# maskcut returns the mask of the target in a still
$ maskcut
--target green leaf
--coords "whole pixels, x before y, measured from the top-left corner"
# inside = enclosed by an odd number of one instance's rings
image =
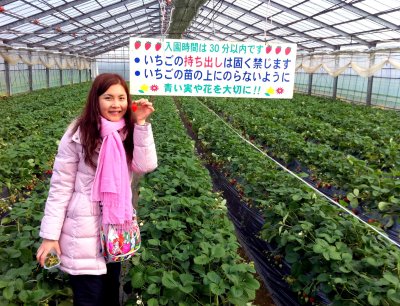
[[[248,273],[248,277],[247,277],[245,282],[243,283],[243,287],[248,288],[254,290],[255,290],[259,289],[260,285],[258,281],[249,274]]]
[[[22,279],[21,278],[17,278],[14,283],[15,286],[18,291],[21,291],[24,287],[24,283]]]
[[[187,273],[185,274],[180,274],[179,277],[183,285],[193,284],[192,283],[194,279],[194,276],[191,274],[187,274]]]
[[[299,258],[299,254],[295,252],[291,252],[286,254],[285,259],[288,263],[295,263]]]
[[[139,271],[133,275],[131,279],[131,283],[133,288],[141,288],[144,284],[144,277],[143,272]]]
[[[296,201],[300,201],[302,199],[302,195],[300,194],[295,194],[292,196],[292,200],[298,202]]]
[[[368,300],[369,304],[374,306],[376,305],[380,305],[380,298],[375,296],[374,296],[372,292],[369,292],[368,296]]]
[[[185,286],[179,285],[179,289],[183,292],[187,294],[191,293],[193,290],[193,286],[189,285]]]
[[[384,211],[385,211],[393,204],[386,202],[379,202],[378,205],[379,210]]]
[[[225,256],[225,249],[220,245],[216,245],[211,248],[211,252],[212,256],[216,258],[220,258]]]
[[[8,287],[6,286],[10,283],[8,282],[10,281],[0,280],[0,289],[3,288]]]
[[[322,273],[318,275],[317,280],[317,281],[322,282],[327,282],[329,279],[329,275],[326,273]]]
[[[152,298],[148,300],[147,303],[148,306],[158,306],[159,304],[157,300],[158,299]]]
[[[3,297],[8,300],[11,300],[14,294],[14,286],[10,285],[12,286],[7,286],[3,291]]]
[[[22,302],[26,303],[29,297],[29,296],[26,290],[22,290],[18,295],[18,297]]]
[[[150,284],[146,291],[148,293],[152,295],[158,294],[160,290],[158,286],[157,285],[153,283],[154,284]]]
[[[162,283],[166,288],[173,289],[177,288],[178,286],[177,282],[174,279],[172,272],[168,271],[164,271],[163,274],[162,279]]]
[[[387,292],[387,297],[393,301],[400,304],[400,292],[395,290],[396,289],[389,289]]]
[[[210,260],[206,255],[202,254],[202,255],[195,257],[194,260],[195,264],[201,265],[205,265],[210,262]]]
[[[150,239],[148,240],[147,240],[149,245],[158,246],[160,245],[160,240],[156,239]]]
[[[152,283],[160,283],[161,281],[161,277],[159,276],[154,275],[150,276],[147,276],[148,281]]]
[[[231,290],[232,295],[237,298],[238,297],[242,296],[243,294],[243,289],[240,287],[236,286],[232,286],[230,292]]]
[[[219,283],[221,280],[221,278],[216,272],[212,271],[207,273],[207,277],[211,282],[215,283]]]
[[[219,285],[220,284],[212,283],[211,282],[210,287],[211,292],[218,296],[223,294],[225,292],[225,288],[224,287]]]
[[[354,189],[353,192],[353,193],[357,198],[359,195],[359,190],[358,189]]]
[[[383,275],[384,278],[390,282],[397,286],[399,286],[399,278],[394,275],[393,274],[389,272],[385,272]]]

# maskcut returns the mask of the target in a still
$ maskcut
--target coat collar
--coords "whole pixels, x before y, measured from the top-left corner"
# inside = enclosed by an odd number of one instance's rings
[[[78,127],[74,134],[72,136],[72,141],[73,141],[79,144],[82,144],[81,141],[80,127]],[[122,140],[125,140],[127,133],[125,132],[119,131],[120,137],[121,135]]]

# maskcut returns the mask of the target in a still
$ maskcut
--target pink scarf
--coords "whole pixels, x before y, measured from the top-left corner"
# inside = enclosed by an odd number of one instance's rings
[[[118,131],[125,126],[125,122],[123,118],[117,122],[110,122],[101,116],[101,134],[103,141],[100,150],[97,167],[91,191],[91,201],[102,202],[102,222],[104,226],[111,224],[118,225],[119,229],[124,230],[128,229],[131,224],[133,215],[132,198],[132,193],[130,183],[130,178],[127,163],[125,149]]]

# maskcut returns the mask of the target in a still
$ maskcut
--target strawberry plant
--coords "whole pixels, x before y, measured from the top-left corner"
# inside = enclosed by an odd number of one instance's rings
[[[252,148],[246,145],[214,115],[192,98],[180,98],[182,108],[198,137],[209,152],[208,157],[212,159],[216,155],[222,162],[221,171],[228,173],[244,186],[244,198],[249,205],[255,205],[263,215],[266,221],[262,230],[258,235],[275,246],[274,259],[283,256],[286,264],[290,264],[290,273],[285,278],[295,292],[300,291],[302,298],[300,302],[309,302],[311,297],[318,302],[318,292],[322,292],[336,305],[368,304],[373,305],[396,305],[400,303],[399,279],[398,275],[400,252],[397,247],[389,245],[348,214],[344,214],[336,207],[331,205],[286,173],[277,170],[275,165]],[[360,196],[361,189],[358,191],[352,190],[353,195]],[[229,113],[232,120],[237,113]],[[387,190],[375,190],[383,193]],[[281,269],[278,263],[277,269]]]

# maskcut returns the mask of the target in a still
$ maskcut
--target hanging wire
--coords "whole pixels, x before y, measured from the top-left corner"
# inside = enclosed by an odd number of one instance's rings
[[[212,24],[213,34],[215,37],[215,24],[214,19],[215,5],[214,0],[212,0],[212,8],[213,6],[212,13],[213,11],[212,20]]]
[[[267,9],[265,22],[264,35],[264,39],[266,45],[267,42],[267,33],[268,19],[268,15],[270,11],[270,0],[269,0],[267,5]],[[271,21],[271,26],[272,24],[272,14],[270,19]]]

